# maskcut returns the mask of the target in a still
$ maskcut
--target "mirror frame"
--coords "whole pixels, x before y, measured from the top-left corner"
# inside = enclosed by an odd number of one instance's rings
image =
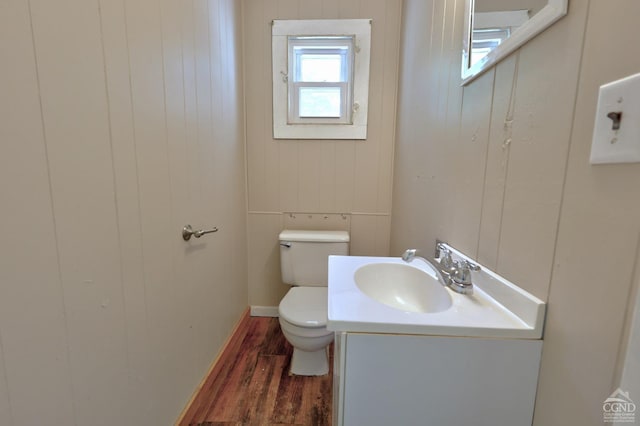
[[[515,31],[511,36],[490,52],[483,58],[471,67],[469,66],[471,55],[471,43],[474,5],[476,0],[466,0],[465,9],[464,35],[463,42],[462,65],[461,75],[462,79],[462,85],[466,85],[496,64],[525,43],[549,27],[554,23],[567,14],[568,6],[568,0],[548,0],[547,5]]]

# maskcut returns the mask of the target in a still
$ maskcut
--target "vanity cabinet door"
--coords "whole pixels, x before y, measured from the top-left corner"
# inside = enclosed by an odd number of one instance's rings
[[[366,425],[370,426],[395,424],[428,426],[457,425],[492,426],[531,426],[542,345],[542,340],[512,340],[404,335],[349,334],[339,347],[345,358],[341,373],[342,386],[339,390],[343,405],[333,409],[339,411],[337,425],[353,426]]]

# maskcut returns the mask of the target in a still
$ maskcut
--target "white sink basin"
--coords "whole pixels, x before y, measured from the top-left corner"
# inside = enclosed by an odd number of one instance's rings
[[[404,311],[409,312],[436,313],[451,308],[452,300],[449,294],[438,280],[420,269],[407,265],[395,263],[372,263],[360,267],[355,271],[354,278],[357,287],[369,297],[388,306]]]
[[[459,294],[439,284],[434,266],[417,258],[408,263],[396,257],[329,256],[328,273],[328,314],[327,329],[337,332],[375,333],[508,338],[541,339],[545,313],[545,303],[483,266],[481,270],[472,272],[474,294]],[[473,260],[448,245],[454,260]]]

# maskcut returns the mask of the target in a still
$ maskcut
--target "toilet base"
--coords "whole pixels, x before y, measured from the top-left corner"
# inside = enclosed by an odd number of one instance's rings
[[[289,373],[293,375],[312,376],[320,376],[328,374],[329,370],[329,361],[326,347],[316,351],[311,352],[298,349],[294,347]]]

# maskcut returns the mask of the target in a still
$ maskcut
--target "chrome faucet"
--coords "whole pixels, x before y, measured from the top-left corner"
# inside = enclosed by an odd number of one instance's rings
[[[436,259],[430,260],[423,257],[417,256],[417,249],[408,249],[403,253],[402,258],[405,262],[410,262],[417,257],[430,265],[432,265],[441,284],[450,288],[454,291],[461,294],[473,294],[473,285],[471,277],[471,271],[478,271],[481,269],[479,265],[466,260],[454,261],[451,256],[451,251],[439,241],[436,246],[436,257],[441,258],[437,262]]]
[[[416,258],[420,259],[433,267],[436,273],[438,280],[441,284],[445,286],[449,286],[451,278],[449,273],[443,271],[438,263],[416,255],[418,250],[416,249],[408,249],[403,253],[402,258],[405,262],[412,262]]]

